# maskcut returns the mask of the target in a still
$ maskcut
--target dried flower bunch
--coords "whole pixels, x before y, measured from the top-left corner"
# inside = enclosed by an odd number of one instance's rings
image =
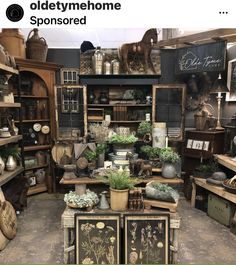
[[[98,143],[104,143],[108,140],[108,136],[110,131],[106,123],[107,122],[104,122],[100,124],[96,123],[91,123],[93,124],[89,125],[89,130],[93,135],[94,133],[95,139],[95,141]]]

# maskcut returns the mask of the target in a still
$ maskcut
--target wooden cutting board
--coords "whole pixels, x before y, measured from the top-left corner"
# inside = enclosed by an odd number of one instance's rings
[[[15,237],[17,228],[17,219],[15,211],[13,207],[10,202],[6,201],[2,202],[1,201],[0,214],[0,228],[4,236],[9,239],[13,239]]]

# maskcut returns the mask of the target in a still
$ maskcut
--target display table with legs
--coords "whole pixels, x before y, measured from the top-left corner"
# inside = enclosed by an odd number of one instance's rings
[[[61,221],[62,227],[64,231],[64,263],[74,263],[74,260],[71,260],[72,253],[73,255],[75,249],[74,242],[75,238],[74,233],[75,224],[75,220],[74,215],[80,213],[85,213],[76,209],[66,207],[61,217]],[[169,213],[170,215],[170,263],[177,263],[178,245],[178,237],[180,225],[180,218],[178,213],[170,213],[168,211],[154,210],[146,210],[146,209],[142,212],[147,215],[150,214],[158,214]],[[94,208],[90,213],[116,213],[111,210],[101,210]],[[131,213],[136,214],[138,213],[133,211],[131,212],[120,212],[121,220],[121,229],[123,226],[123,213]]]

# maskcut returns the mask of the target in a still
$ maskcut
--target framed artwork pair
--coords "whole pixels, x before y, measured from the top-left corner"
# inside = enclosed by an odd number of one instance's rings
[[[170,218],[168,214],[125,214],[121,216],[120,214],[110,214],[84,213],[84,214],[75,214],[75,264],[151,264],[168,264],[169,260],[170,238],[169,240],[170,222]],[[123,223],[123,229],[121,229],[121,223]]]

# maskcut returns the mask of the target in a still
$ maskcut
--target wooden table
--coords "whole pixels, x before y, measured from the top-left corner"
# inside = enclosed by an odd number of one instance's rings
[[[105,184],[100,180],[95,178],[83,177],[77,177],[79,178],[71,179],[65,179],[63,177],[60,181],[60,184],[67,185],[75,185],[75,192],[78,194],[85,193],[86,186],[87,184],[90,185]],[[183,184],[183,180],[180,178],[174,178],[170,179],[164,178],[160,176],[154,176],[150,178],[140,179],[140,180],[138,183],[138,184],[147,183],[153,180],[156,181],[157,181],[163,184],[175,185],[179,185]]]
[[[220,164],[235,172],[236,172],[236,161],[234,161],[231,159],[233,158],[225,155],[214,155],[214,156],[219,164]]]
[[[70,255],[74,250],[75,249],[73,241],[74,241],[74,217],[75,213],[80,213],[80,211],[79,210],[66,207],[61,217],[61,223],[62,227],[64,230],[64,263],[70,263]],[[170,246],[171,254],[171,263],[177,263],[178,245],[178,237],[180,225],[180,218],[178,214],[179,213],[170,213],[170,232],[171,248]],[[147,214],[150,213],[166,213],[166,211],[154,210],[144,210],[143,212]],[[91,213],[98,212],[102,212],[104,213],[104,210],[102,210],[96,209],[91,211]],[[112,210],[106,210],[106,214],[108,212],[114,213]],[[120,217],[126,212],[122,212]],[[121,226],[123,225],[122,222],[122,218],[121,221]],[[132,211],[132,213],[136,213],[134,212]]]
[[[236,195],[226,191],[223,187],[220,187],[216,186],[206,183],[206,179],[198,178],[194,177],[192,183],[192,187],[193,187],[192,191],[191,204],[192,207],[195,207],[196,196],[197,186],[199,186],[219,196],[236,204]]]

